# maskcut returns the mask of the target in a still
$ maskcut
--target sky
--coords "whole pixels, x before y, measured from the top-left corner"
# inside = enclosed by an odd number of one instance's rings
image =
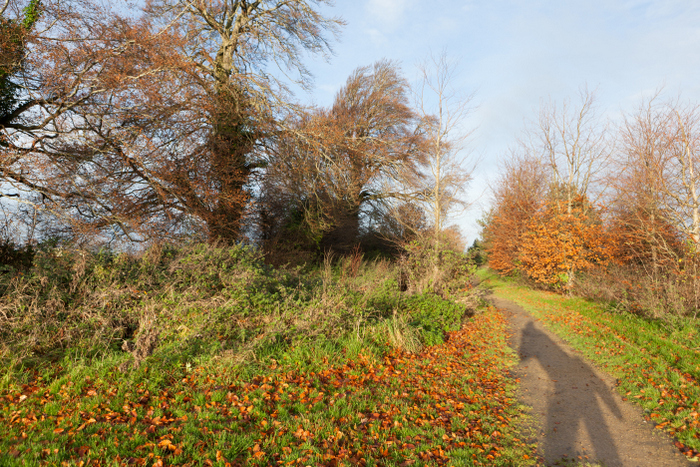
[[[445,53],[458,70],[452,84],[457,91],[466,95],[473,94],[474,109],[464,123],[464,131],[473,131],[467,148],[461,156],[477,163],[467,195],[473,207],[451,222],[459,225],[468,243],[472,243],[479,233],[477,221],[490,204],[489,186],[497,179],[500,163],[516,145],[525,127],[535,118],[542,104],[550,101],[561,104],[566,98],[575,103],[583,86],[595,91],[599,113],[614,124],[627,112],[633,112],[645,98],[661,90],[663,96],[680,97],[685,102],[700,103],[700,0],[337,0],[335,7],[323,9],[328,14],[342,17],[347,23],[338,42],[333,43],[334,55],[327,61],[310,56],[305,63],[315,77],[315,87],[310,93],[297,94],[298,99],[309,104],[328,105],[354,69],[385,59],[397,61],[410,83],[418,80],[417,64],[432,54]]]

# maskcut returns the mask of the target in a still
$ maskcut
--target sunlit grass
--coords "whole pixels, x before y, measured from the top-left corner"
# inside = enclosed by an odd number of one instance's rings
[[[506,344],[505,319],[493,310],[482,313],[461,330],[450,333],[448,343],[426,349],[422,354],[405,354],[383,344],[375,344],[371,352],[358,351],[353,341],[323,342],[305,349],[291,348],[260,363],[258,374],[249,378],[230,378],[226,361],[213,359],[202,366],[168,368],[161,358],[126,375],[111,370],[107,363],[77,366],[54,378],[43,378],[4,394],[0,409],[0,459],[3,465],[58,465],[66,461],[96,465],[152,465],[160,460],[166,465],[264,465],[300,462],[304,465],[347,465],[364,460],[366,465],[400,465],[410,459],[417,465],[434,465],[446,460],[452,465],[532,465],[534,448],[518,438],[523,417],[514,397],[515,386],[506,371],[516,358]]]
[[[232,251],[198,246],[188,250],[158,250],[140,259],[96,257],[78,284],[57,280],[70,264],[64,258],[45,257],[48,265],[22,284],[22,295],[1,297],[20,325],[3,331],[4,348],[19,349],[22,341],[36,346],[19,353],[7,353],[0,383],[0,466],[125,465],[357,465],[461,465],[532,465],[534,448],[521,440],[522,411],[515,399],[515,383],[506,372],[516,359],[506,343],[505,318],[492,309],[483,309],[470,319],[474,309],[466,278],[453,277],[441,287],[442,296],[426,291],[400,292],[395,264],[365,261],[352,270],[343,261],[305,270],[275,270],[264,265],[253,250]],[[123,340],[136,343],[150,331],[140,325],[148,316],[155,316],[160,340],[153,353],[139,358],[121,347]],[[93,319],[112,328],[92,336],[79,319],[86,306],[101,305],[90,310]],[[57,296],[66,296],[66,315],[49,313],[35,303],[51,304]],[[26,327],[30,317],[50,319],[50,326]],[[69,338],[59,344],[52,337],[52,329],[61,329]],[[54,285],[41,290],[41,277]]]

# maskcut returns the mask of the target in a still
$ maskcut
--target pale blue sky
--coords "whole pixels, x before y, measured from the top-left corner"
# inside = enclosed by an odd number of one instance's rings
[[[310,95],[298,94],[300,100],[328,106],[337,90],[356,67],[370,64],[382,58],[399,61],[408,80],[416,79],[415,64],[431,53],[445,49],[448,55],[459,62],[460,73],[454,85],[466,93],[475,93],[476,108],[467,124],[475,129],[470,146],[473,153],[482,159],[468,194],[476,205],[457,221],[470,244],[479,232],[475,221],[488,205],[487,185],[496,178],[498,162],[516,142],[527,120],[535,117],[541,102],[551,99],[558,102],[565,98],[576,99],[581,86],[596,87],[600,112],[618,120],[623,111],[633,110],[642,98],[663,87],[666,94],[700,102],[700,0],[337,0],[336,6],[328,11],[344,18],[348,24],[334,49],[336,54],[329,63],[313,58],[306,62],[315,76],[316,87]]]

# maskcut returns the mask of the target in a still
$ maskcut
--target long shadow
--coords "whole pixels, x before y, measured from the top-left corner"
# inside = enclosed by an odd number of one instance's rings
[[[544,457],[548,465],[555,465],[565,459],[578,460],[577,457],[585,454],[593,460],[602,461],[608,466],[622,465],[620,457],[603,414],[604,408],[602,404],[618,419],[622,419],[622,414],[615,401],[611,396],[605,382],[599,378],[588,364],[578,357],[571,357],[544,333],[536,328],[530,321],[522,332],[519,352],[524,363],[531,359],[537,359],[554,385],[554,394],[547,396],[547,411],[545,425]],[[583,452],[579,438],[582,425],[586,430],[594,452]]]

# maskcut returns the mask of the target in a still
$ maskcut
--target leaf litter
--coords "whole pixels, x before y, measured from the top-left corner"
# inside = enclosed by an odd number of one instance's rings
[[[516,382],[507,371],[516,358],[507,345],[507,320],[496,309],[490,308],[471,319],[461,330],[447,333],[445,344],[426,348],[420,353],[412,354],[389,348],[379,357],[361,351],[358,357],[337,362],[327,361],[315,371],[294,369],[293,365],[273,362],[247,381],[208,371],[204,366],[187,372],[175,371],[156,386],[147,380],[123,385],[117,370],[107,377],[66,381],[60,386],[43,378],[0,394],[0,458],[9,460],[3,464],[33,459],[36,465],[104,466],[109,465],[165,466],[316,465],[320,466],[379,465],[396,466],[441,465],[528,465],[535,462],[535,447],[519,438],[523,415],[514,396]]]

